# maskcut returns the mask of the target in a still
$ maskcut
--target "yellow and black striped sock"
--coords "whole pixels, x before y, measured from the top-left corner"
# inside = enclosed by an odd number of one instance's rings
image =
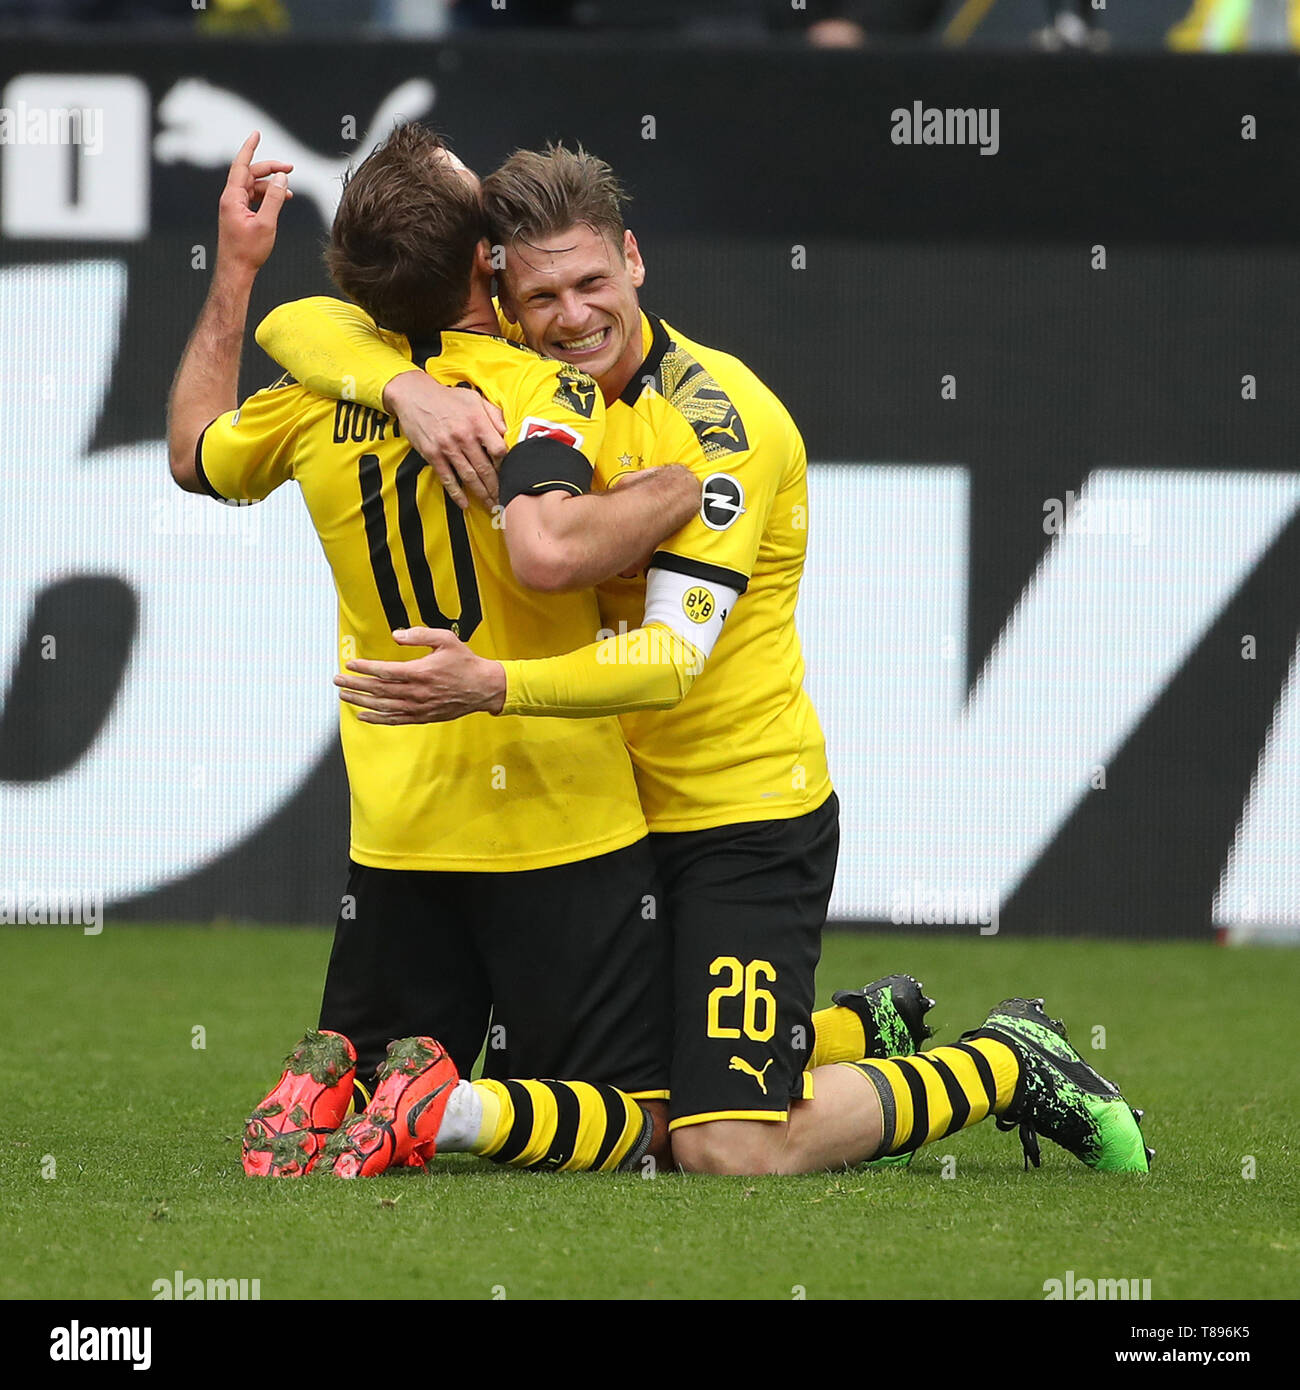
[[[877,1157],[911,1151],[981,1121],[990,1114],[1000,1115],[1011,1103],[1019,1076],[1019,1060],[1009,1046],[992,1038],[978,1038],[906,1057],[883,1060],[863,1060],[850,1063],[872,1082],[881,1101],[884,1135]]]
[[[865,1031],[861,1017],[853,1010],[839,1004],[813,1012],[814,1044],[812,1055],[807,1064],[809,1070],[839,1062],[854,1062],[863,1058],[866,1051]]]
[[[567,1171],[611,1171],[635,1166],[650,1146],[651,1126],[648,1113],[630,1096],[608,1085],[544,1080],[480,1080],[473,1083],[483,1102],[484,1118],[479,1137],[470,1150],[496,1162],[518,1167]]]

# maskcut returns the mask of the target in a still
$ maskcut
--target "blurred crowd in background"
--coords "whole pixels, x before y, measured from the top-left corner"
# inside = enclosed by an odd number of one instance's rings
[[[432,38],[464,30],[618,32],[675,36],[690,41],[770,41],[832,47],[857,47],[913,41],[951,45],[1028,45],[1048,51],[1154,47],[1210,51],[1300,49],[1300,0],[0,0],[0,30],[56,31],[83,26],[197,31],[209,35],[299,33],[334,35],[347,32]]]

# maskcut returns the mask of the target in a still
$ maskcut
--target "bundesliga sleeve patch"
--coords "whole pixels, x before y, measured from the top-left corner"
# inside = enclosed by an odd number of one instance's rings
[[[526,417],[522,422],[517,444],[535,438],[548,438],[577,449],[581,448],[584,438],[582,434],[569,426],[544,419],[540,417]]]
[[[743,487],[732,475],[725,473],[714,473],[704,480],[700,516],[705,525],[716,532],[726,530],[745,512]]]

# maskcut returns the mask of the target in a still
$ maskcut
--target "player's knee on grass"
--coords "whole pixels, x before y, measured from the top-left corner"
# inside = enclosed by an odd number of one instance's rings
[[[724,1175],[765,1175],[780,1171],[786,1128],[785,1123],[745,1120],[720,1120],[680,1128],[672,1133],[673,1160],[683,1171]]]

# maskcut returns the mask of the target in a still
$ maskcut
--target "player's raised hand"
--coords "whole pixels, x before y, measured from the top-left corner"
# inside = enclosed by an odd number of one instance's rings
[[[333,677],[342,701],[360,707],[361,722],[391,725],[448,721],[473,712],[499,713],[505,698],[505,674],[501,664],[476,656],[467,645],[446,630],[417,627],[392,633],[398,644],[432,649],[427,655],[408,661],[373,661],[356,659],[346,662],[346,671]]]
[[[292,196],[286,180],[293,164],[271,160],[251,162],[260,139],[260,132],[254,131],[247,138],[231,164],[219,207],[218,263],[255,273],[268,258],[274,245],[279,214],[286,199]]]
[[[498,497],[497,465],[506,452],[504,437],[505,420],[499,408],[473,390],[444,386],[422,371],[410,371],[395,377],[384,390],[383,403],[396,415],[402,431],[420,455],[433,467],[449,496],[462,510],[467,509],[470,496],[489,509]]]

